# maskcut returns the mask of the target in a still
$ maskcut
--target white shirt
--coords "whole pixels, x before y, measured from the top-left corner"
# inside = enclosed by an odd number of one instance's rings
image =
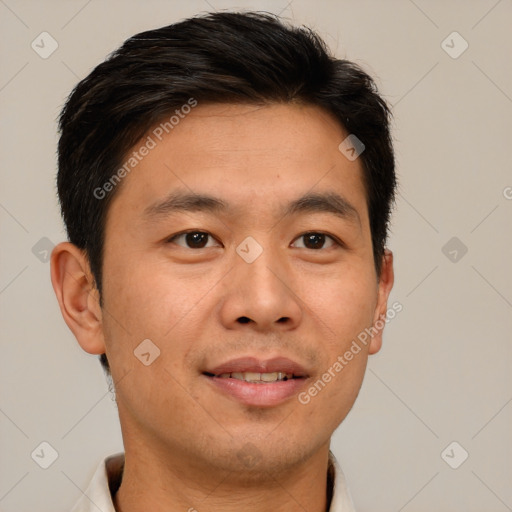
[[[124,461],[124,453],[122,452],[110,456],[104,459],[98,467],[88,487],[85,492],[74,506],[71,512],[116,512],[114,507],[111,493],[115,493],[120,485]],[[340,466],[331,451],[329,454],[329,470],[328,485],[331,486],[333,482],[331,505],[328,512],[355,512],[354,506],[348,489],[346,485],[344,476]]]

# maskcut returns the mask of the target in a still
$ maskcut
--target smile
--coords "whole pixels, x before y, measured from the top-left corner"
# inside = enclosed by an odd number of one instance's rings
[[[271,383],[279,381],[286,381],[295,378],[301,378],[299,377],[295,377],[292,373],[278,372],[261,373],[253,372],[235,372],[231,373],[224,373],[219,375],[215,375],[209,374],[209,376],[223,379],[230,378],[252,383]]]
[[[205,377],[216,392],[241,404],[258,407],[274,407],[281,404],[295,396],[305,386],[309,376],[305,369],[297,363],[285,357],[278,357],[268,360],[262,360],[252,357],[248,357],[229,360],[201,373]]]

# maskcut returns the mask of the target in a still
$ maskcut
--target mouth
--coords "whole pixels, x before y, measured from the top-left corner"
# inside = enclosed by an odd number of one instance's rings
[[[214,368],[203,371],[202,375],[207,378],[215,390],[242,404],[259,407],[274,407],[286,401],[298,393],[309,377],[305,369],[297,363],[287,358],[276,358],[264,361],[249,357],[229,361]]]
[[[224,373],[217,375],[207,372],[203,374],[209,377],[224,379],[230,378],[252,383],[257,383],[262,384],[285,381],[292,379],[299,379],[305,377],[293,375],[293,373],[275,372],[267,372],[263,373],[257,372],[240,372]]]

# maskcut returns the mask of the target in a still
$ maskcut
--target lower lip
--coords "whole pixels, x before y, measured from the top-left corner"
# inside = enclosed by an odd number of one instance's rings
[[[246,405],[261,407],[270,407],[278,405],[296,395],[305,384],[306,378],[291,379],[284,381],[278,381],[270,383],[254,383],[232,378],[224,378],[205,376],[217,389],[240,402]]]

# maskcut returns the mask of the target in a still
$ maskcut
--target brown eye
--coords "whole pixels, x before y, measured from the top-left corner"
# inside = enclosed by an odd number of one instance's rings
[[[323,233],[315,232],[309,232],[311,233],[306,233],[298,237],[297,240],[302,240],[303,242],[302,246],[299,245],[299,248],[303,248],[315,250],[329,248],[336,244],[335,240],[330,236]],[[325,246],[326,240],[329,244],[326,248]]]
[[[183,233],[174,236],[167,241],[172,242],[183,247],[193,249],[201,249],[207,247],[211,247],[211,245],[207,246],[210,237],[213,241],[213,237],[207,232],[195,231]],[[176,242],[179,240],[184,240],[185,244]]]

